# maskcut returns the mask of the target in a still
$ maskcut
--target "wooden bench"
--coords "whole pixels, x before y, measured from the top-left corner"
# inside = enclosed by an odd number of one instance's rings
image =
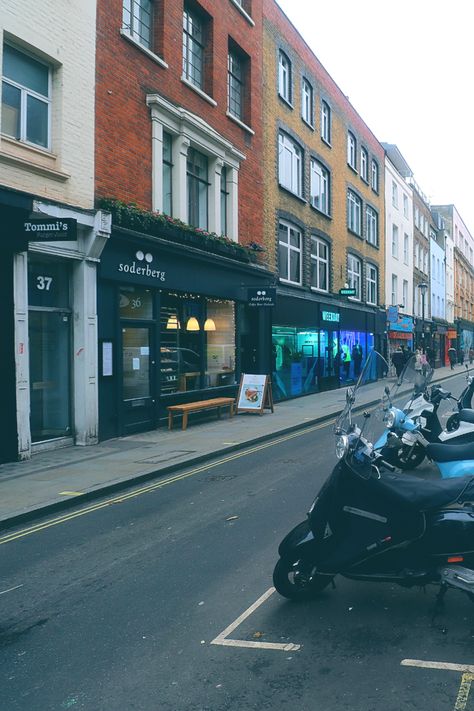
[[[169,430],[173,429],[173,418],[175,414],[182,414],[182,430],[186,430],[188,422],[188,414],[195,412],[210,409],[217,409],[219,419],[221,415],[221,408],[228,407],[230,411],[230,417],[233,417],[235,400],[234,398],[221,397],[207,400],[199,401],[177,405],[168,406],[168,428]]]

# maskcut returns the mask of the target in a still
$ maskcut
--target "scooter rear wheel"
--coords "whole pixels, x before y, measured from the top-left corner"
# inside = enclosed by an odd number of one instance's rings
[[[281,558],[276,564],[273,575],[273,582],[275,587],[279,594],[288,599],[295,601],[299,601],[310,600],[314,598],[332,581],[333,577],[329,575],[323,575],[316,572],[308,565],[300,565],[299,560],[295,563],[287,559]]]

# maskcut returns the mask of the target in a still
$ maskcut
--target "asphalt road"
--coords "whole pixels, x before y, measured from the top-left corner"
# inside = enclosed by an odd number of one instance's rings
[[[302,518],[334,462],[331,426],[319,426],[173,476],[11,532],[0,537],[0,711],[56,711],[82,709],[90,711],[322,711],[411,711],[474,711],[474,690],[469,698],[471,675],[458,670],[402,666],[403,659],[462,665],[474,665],[474,607],[468,599],[457,592],[448,593],[445,612],[432,627],[431,616],[436,590],[401,589],[387,584],[358,583],[341,578],[316,601],[297,605],[287,602],[271,590],[279,540]],[[419,475],[438,476],[433,468],[424,466]],[[455,393],[462,386],[452,379],[450,386]]]

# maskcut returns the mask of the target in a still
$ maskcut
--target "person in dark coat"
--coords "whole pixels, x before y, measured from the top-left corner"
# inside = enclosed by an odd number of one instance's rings
[[[399,346],[393,354],[392,353],[391,360],[396,372],[397,378],[401,376],[405,363],[405,355],[400,346]]]
[[[454,370],[454,366],[456,362],[456,358],[457,354],[456,355],[456,350],[452,345],[448,350],[448,357],[450,362],[451,370]]]
[[[363,353],[361,345],[358,342],[353,345],[352,350],[352,360],[354,364],[354,374],[356,378],[359,375],[361,370],[361,365],[363,357]]]

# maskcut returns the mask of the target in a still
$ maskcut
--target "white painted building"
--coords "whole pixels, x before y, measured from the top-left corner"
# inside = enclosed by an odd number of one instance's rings
[[[386,292],[385,297],[387,305],[398,306],[400,315],[413,315],[413,201],[412,188],[405,180],[411,173],[402,155],[394,144],[381,144],[386,148],[385,171],[385,225],[386,255],[385,274]]]
[[[445,251],[437,242],[432,233],[430,236],[430,288],[431,314],[433,318],[446,320],[446,279],[445,256]]]
[[[11,288],[3,287],[2,296],[10,310],[2,354],[9,375],[14,374],[16,392],[3,400],[1,415],[9,421],[8,431],[16,443],[0,453],[0,461],[29,457],[32,451],[75,443],[85,445],[98,442],[96,266],[110,230],[110,216],[94,210],[94,104],[96,21],[96,0],[70,0],[66,3],[39,3],[34,0],[0,0],[0,70],[2,77],[2,100],[0,110],[0,215],[6,236],[2,248],[2,267]],[[78,231],[73,241],[61,241],[55,237],[45,240],[44,226],[65,225],[69,221],[69,229]],[[42,241],[30,241],[27,252],[25,238],[31,239],[34,228]],[[25,237],[25,221],[34,224]],[[45,220],[41,231],[37,219]]]

